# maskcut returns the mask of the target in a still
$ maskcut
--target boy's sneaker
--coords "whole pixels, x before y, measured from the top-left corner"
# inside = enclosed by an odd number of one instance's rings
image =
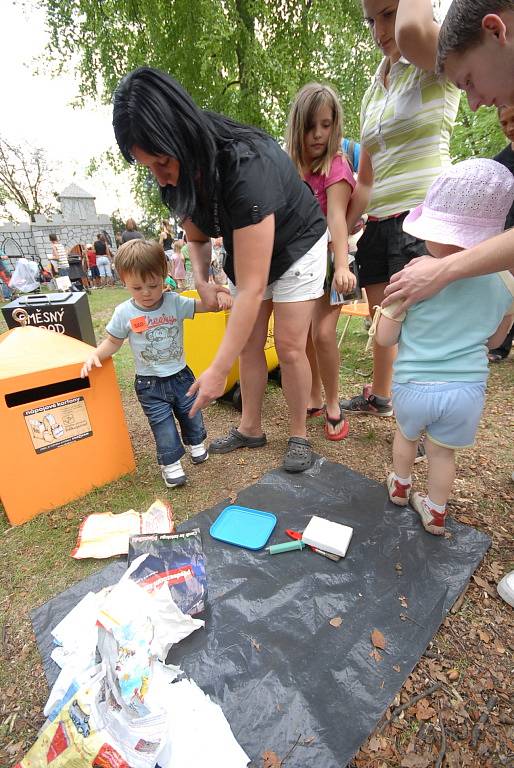
[[[445,531],[445,522],[447,515],[446,511],[441,513],[429,507],[426,502],[426,496],[416,492],[411,494],[410,499],[410,504],[420,517],[423,526],[427,532],[436,535],[444,535]]]
[[[185,484],[187,479],[182,467],[180,460],[172,464],[166,465],[161,465],[161,473],[164,481],[167,487],[172,488],[181,486]]]
[[[510,605],[514,607],[514,571],[511,571],[504,576],[500,581],[497,586],[497,590],[500,597],[504,600]]]
[[[363,389],[363,393],[350,399],[344,399],[340,401],[341,408],[346,411],[354,413],[360,413],[378,416],[393,416],[393,409],[391,400],[383,398],[378,399],[371,391],[371,385],[366,385]]]
[[[392,472],[387,476],[386,483],[389,494],[389,497],[392,503],[399,506],[406,506],[409,502],[409,497],[412,486],[412,484],[403,484],[398,481],[394,472]]]
[[[199,464],[204,462],[209,458],[209,454],[203,442],[197,445],[193,445],[189,446],[190,453],[191,455],[191,459],[194,464]]]

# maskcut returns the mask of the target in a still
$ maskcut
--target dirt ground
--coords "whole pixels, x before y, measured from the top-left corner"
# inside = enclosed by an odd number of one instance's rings
[[[510,406],[514,372],[513,358],[492,369],[486,408],[475,447],[458,456],[458,477],[448,510],[455,519],[488,533],[492,539],[491,548],[425,653],[376,730],[350,764],[354,768],[426,768],[433,765],[442,768],[514,766],[514,713],[512,695],[514,636],[514,611],[497,596],[495,585],[505,572],[514,568],[513,540],[514,502],[514,454],[512,448],[514,417]],[[0,607],[6,618],[0,633],[0,660],[2,664],[0,710],[0,766],[13,765],[33,741],[40,726],[47,689],[27,611],[44,600],[29,560],[39,558],[37,541],[27,554],[21,539],[17,543],[20,566],[27,578],[21,587],[19,577],[4,573]],[[194,481],[179,495],[171,497],[178,516],[184,518],[236,493],[282,461],[287,429],[286,411],[280,388],[270,387],[265,400],[265,427],[270,444],[263,450],[245,451],[224,465],[222,475],[218,459],[201,466],[201,483]],[[323,436],[321,419],[313,419],[308,426],[315,451],[382,483],[390,464],[394,419],[353,417],[349,437],[343,443],[329,443]],[[139,460],[137,483],[151,489],[155,474],[151,434],[130,390],[123,393],[135,450]],[[65,515],[49,514],[46,521],[57,547],[74,542],[79,513],[73,505]],[[237,424],[237,413],[227,405],[214,405],[205,414],[210,437],[225,432],[230,423]],[[51,574],[51,592],[55,594],[93,569],[85,565],[72,577],[60,574],[57,563]],[[356,393],[365,380],[355,367],[343,373],[342,388],[346,396]],[[8,527],[0,532],[0,565],[9,568],[7,541],[18,541]],[[287,756],[267,753],[263,744],[262,768],[288,766]],[[427,476],[423,462],[415,470],[416,484],[422,488]]]

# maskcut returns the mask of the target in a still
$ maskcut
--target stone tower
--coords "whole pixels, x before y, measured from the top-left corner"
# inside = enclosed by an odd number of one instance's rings
[[[90,221],[96,219],[97,215],[95,203],[95,196],[84,190],[74,183],[72,183],[63,190],[58,198],[61,204],[63,218],[65,223],[72,222],[77,223],[81,221]]]

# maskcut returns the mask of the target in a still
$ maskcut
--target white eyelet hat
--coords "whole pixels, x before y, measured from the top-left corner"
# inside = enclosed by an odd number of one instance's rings
[[[475,158],[458,163],[445,169],[429,188],[424,203],[411,211],[404,220],[403,227],[404,231],[420,239],[463,248],[470,248],[479,243],[499,234],[504,230],[506,217],[514,201],[514,175],[503,165],[493,160]]]

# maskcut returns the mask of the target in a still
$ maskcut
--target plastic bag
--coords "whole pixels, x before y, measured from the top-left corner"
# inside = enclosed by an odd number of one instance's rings
[[[202,545],[200,530],[196,528],[190,532],[175,534],[138,535],[130,537],[128,557],[129,566],[137,557],[145,553],[150,554],[133,573],[130,578],[145,587],[158,587],[164,583],[168,586],[173,600],[185,614],[195,615],[204,611],[207,592],[207,582],[205,558]]]
[[[53,721],[47,721],[35,743],[23,759],[15,768],[45,768],[50,765],[54,768],[87,768],[91,767],[130,768],[123,756],[109,741],[109,737],[103,726],[103,721],[96,703],[103,686],[104,668],[100,665],[93,670],[93,675],[89,681],[69,696],[64,697],[65,703]]]
[[[33,291],[39,288],[39,283],[36,277],[40,274],[38,264],[23,257],[17,260],[15,269],[10,279],[9,284],[9,288],[25,293]]]

